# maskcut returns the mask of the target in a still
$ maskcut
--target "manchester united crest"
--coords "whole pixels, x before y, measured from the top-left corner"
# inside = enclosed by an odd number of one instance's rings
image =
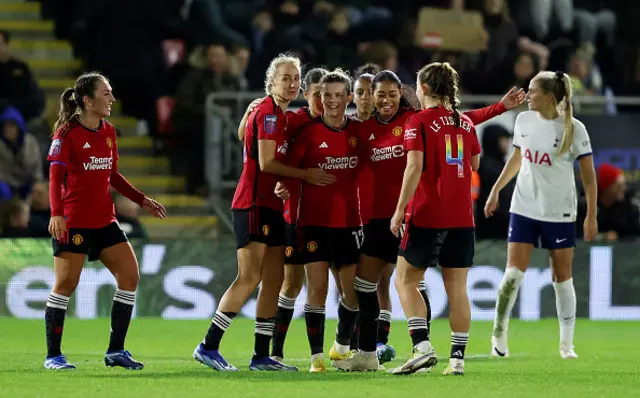
[[[307,250],[312,253],[316,251],[318,248],[318,246],[316,242],[314,241],[312,241],[307,243]]]
[[[111,138],[106,138],[106,143],[110,150],[113,146],[113,142]]]
[[[350,137],[348,141],[351,146],[355,148],[356,147],[358,143],[358,139],[355,137]]]
[[[262,232],[264,236],[268,236],[270,232],[269,226],[267,225],[263,225],[262,230]]]
[[[403,130],[401,126],[397,126],[392,130],[392,134],[397,137],[398,137],[403,134]]]
[[[77,246],[81,245],[83,241],[83,239],[82,235],[78,234],[75,234],[72,238],[72,243],[76,245]]]
[[[287,246],[285,250],[285,254],[287,258],[288,258],[292,257],[294,252],[294,248],[291,246]]]

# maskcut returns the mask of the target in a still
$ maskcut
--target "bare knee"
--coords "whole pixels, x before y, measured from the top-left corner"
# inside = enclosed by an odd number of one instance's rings
[[[62,279],[58,279],[57,278],[52,290],[54,293],[62,295],[66,297],[70,297],[76,289],[79,283],[79,279],[80,279],[79,275],[77,276],[69,276]]]
[[[292,283],[289,281],[285,280],[280,291],[280,294],[286,297],[291,298],[296,298],[300,294],[302,286],[302,284]]]

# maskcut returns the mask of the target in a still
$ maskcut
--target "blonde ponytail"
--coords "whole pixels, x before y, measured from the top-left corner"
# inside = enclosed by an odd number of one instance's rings
[[[574,138],[573,110],[572,99],[572,89],[570,77],[565,73],[557,72],[558,79],[564,86],[564,97],[562,101],[564,102],[564,130],[557,154],[558,158],[568,152],[573,144]]]

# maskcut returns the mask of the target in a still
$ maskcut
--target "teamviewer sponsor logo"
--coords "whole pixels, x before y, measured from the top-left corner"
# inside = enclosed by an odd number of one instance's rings
[[[372,154],[370,158],[372,162],[375,162],[387,160],[394,158],[403,157],[404,153],[403,146],[401,145],[397,145],[393,146],[390,146],[382,148],[372,148]]]
[[[99,157],[90,157],[90,162],[83,163],[84,170],[88,171],[101,170],[111,170],[113,163],[113,158],[111,157],[97,158]]]
[[[319,168],[326,170],[331,170],[352,169],[357,167],[358,163],[358,156],[352,157],[341,157],[337,158],[331,157],[325,157],[325,162],[319,164]]]
[[[278,146],[277,151],[279,153],[283,155],[286,155],[288,151],[288,144],[289,143],[285,142],[283,144]]]

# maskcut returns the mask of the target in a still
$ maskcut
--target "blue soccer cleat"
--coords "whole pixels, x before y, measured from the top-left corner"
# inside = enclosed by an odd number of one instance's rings
[[[201,342],[194,351],[193,356],[194,359],[204,365],[212,369],[219,371],[237,371],[237,368],[227,363],[226,361],[219,352],[219,350],[210,350],[212,351],[205,350],[203,345]]]
[[[134,359],[131,355],[129,351],[125,350],[121,350],[119,351],[110,353],[106,353],[104,358],[106,366],[113,367],[121,367],[130,370],[141,370],[144,368],[144,364]]]
[[[68,362],[66,356],[61,355],[54,357],[45,359],[44,366],[45,369],[63,370],[70,369],[76,369],[76,366]]]
[[[253,371],[298,371],[297,367],[287,365],[277,360],[270,357],[267,357],[259,359],[252,359],[250,363],[249,369]]]
[[[396,356],[396,351],[394,347],[386,344],[378,343],[376,348],[378,359],[381,364],[392,361]]]

